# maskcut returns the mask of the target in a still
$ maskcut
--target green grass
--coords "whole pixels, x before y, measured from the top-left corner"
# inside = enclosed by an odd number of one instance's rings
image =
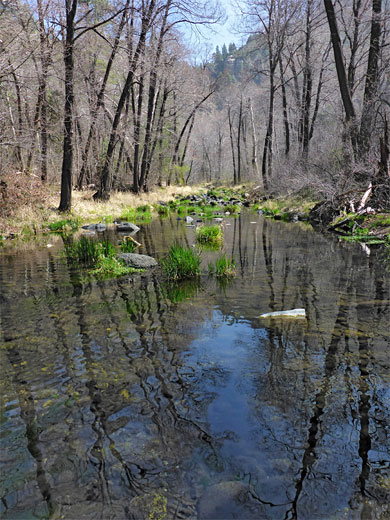
[[[214,265],[210,262],[208,266],[210,275],[215,274],[219,278],[226,278],[234,276],[236,274],[235,265],[235,261],[231,258],[227,258],[225,252],[221,257],[217,258]]]
[[[96,265],[90,272],[96,276],[100,278],[110,278],[120,276],[131,273],[144,271],[142,270],[133,268],[125,265],[118,259],[114,257],[109,257],[101,256]]]
[[[241,209],[237,204],[230,204],[225,207],[225,211],[227,211],[231,213],[232,214],[240,213]]]
[[[196,277],[200,274],[200,265],[201,261],[200,256],[193,248],[186,248],[176,244],[171,247],[167,256],[161,261],[161,265],[168,278],[172,280],[178,280]]]
[[[102,254],[102,248],[101,243],[89,239],[85,237],[81,237],[80,239],[66,246],[65,251],[66,255],[68,259],[75,263],[80,263],[89,266],[93,266],[97,263],[99,259]]]
[[[144,205],[137,208],[128,207],[123,210],[119,216],[119,219],[124,221],[142,223],[149,223],[152,219],[151,207],[148,205]]]
[[[90,273],[100,278],[109,278],[141,271],[125,265],[116,258],[116,248],[108,241],[99,242],[83,237],[82,237],[65,248],[65,253],[69,260],[75,264],[81,264],[90,269]]]
[[[120,245],[121,251],[125,253],[132,253],[134,252],[136,248],[136,244],[134,242],[131,238],[132,237],[124,237],[124,238]]]
[[[148,205],[141,205],[136,208],[136,212],[140,213],[144,213],[151,212],[151,207]]]
[[[222,228],[218,225],[212,225],[210,226],[199,226],[196,230],[196,241],[202,244],[217,246],[220,246],[223,242],[223,233]]]
[[[158,215],[162,217],[168,217],[170,213],[170,207],[167,205],[157,205],[156,208]]]
[[[187,213],[193,212],[194,210],[194,208],[186,203],[185,204],[181,204],[177,206],[176,210],[179,215],[184,216],[189,214]]]
[[[61,220],[54,222],[48,223],[47,226],[50,231],[59,233],[64,232],[71,232],[76,231],[79,227],[81,222],[77,219],[64,219],[66,220]]]
[[[119,216],[119,219],[123,221],[127,221],[130,222],[135,220],[136,216],[136,210],[132,207],[128,207],[124,209]]]

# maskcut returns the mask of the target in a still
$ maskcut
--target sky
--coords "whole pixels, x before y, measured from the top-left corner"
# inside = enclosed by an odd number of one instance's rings
[[[189,38],[191,42],[201,46],[208,46],[210,53],[214,52],[217,45],[221,49],[224,43],[228,47],[229,43],[233,42],[238,46],[242,45],[243,40],[247,40],[243,36],[235,33],[234,27],[237,27],[237,17],[229,0],[221,0],[221,3],[226,14],[226,20],[221,24],[214,24],[209,28],[202,27],[199,31],[201,34],[197,36],[193,35]],[[189,36],[189,34],[185,28],[183,28],[186,35]]]

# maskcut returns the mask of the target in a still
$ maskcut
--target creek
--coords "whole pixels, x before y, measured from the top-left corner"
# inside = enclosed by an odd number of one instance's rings
[[[218,254],[205,251],[202,277],[197,280],[169,284],[159,270],[98,282],[65,260],[60,238],[51,249],[41,245],[25,250],[0,252],[0,319],[2,491],[0,510],[1,519],[62,518],[67,520],[96,519],[302,519],[390,518],[390,276],[376,249],[368,257],[358,244],[339,242],[335,236],[323,236],[302,223],[275,222],[245,210],[238,218],[224,219],[224,251],[236,260],[236,277],[222,282],[207,275],[207,262]],[[143,247],[138,251],[161,260],[174,241],[193,246],[195,230],[173,216],[142,226],[136,237]],[[304,307],[307,319],[262,319],[259,314]],[[110,229],[105,237],[117,242],[118,236]]]

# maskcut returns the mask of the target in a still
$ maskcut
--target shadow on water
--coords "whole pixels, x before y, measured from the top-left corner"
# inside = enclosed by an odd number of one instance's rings
[[[203,274],[199,279],[167,284],[158,268],[150,273],[101,282],[90,278],[63,257],[60,243],[50,250],[38,249],[27,254],[4,253],[0,258],[2,405],[0,420],[2,447],[2,518],[131,519],[151,518],[248,519],[386,518],[390,513],[390,446],[389,279],[380,261],[362,255],[358,247],[318,235],[305,226],[270,221],[245,212],[238,218],[224,221],[224,252],[236,260],[237,276],[224,282],[207,275],[207,262],[221,253],[204,251]],[[175,240],[192,247],[195,243],[195,230],[172,217],[143,226],[136,238],[143,244],[140,252],[161,258]],[[262,312],[305,307],[307,320],[265,320],[257,318]],[[119,239],[111,230],[104,236],[117,243]]]

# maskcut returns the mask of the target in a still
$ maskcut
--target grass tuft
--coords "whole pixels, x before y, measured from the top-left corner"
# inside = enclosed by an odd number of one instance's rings
[[[85,265],[91,266],[95,265],[98,261],[101,254],[101,247],[100,243],[89,239],[85,237],[81,237],[80,239],[66,246],[65,253],[69,260],[75,263],[81,263]]]
[[[167,205],[159,205],[156,207],[158,215],[162,217],[168,217],[170,213],[170,207]]]
[[[66,219],[57,221],[49,223],[48,222],[47,228],[52,232],[62,233],[63,232],[73,232],[75,231],[79,228],[80,224],[80,220],[78,219]]]
[[[222,278],[226,277],[226,278],[234,276],[236,274],[235,265],[235,261],[231,258],[227,258],[225,253],[215,261],[215,266],[211,262],[208,266],[210,275],[215,274],[218,278]]]
[[[195,277],[200,274],[200,265],[201,261],[200,256],[193,248],[186,248],[176,244],[171,247],[167,256],[161,261],[161,265],[168,278],[172,280],[178,280]]]
[[[82,264],[90,268],[90,273],[100,278],[109,278],[141,271],[136,269],[124,265],[121,261],[116,258],[116,249],[109,241],[97,242],[84,237],[80,237],[82,238],[67,246],[65,252],[69,260],[74,263]]]
[[[209,226],[199,226],[196,230],[196,241],[202,244],[204,244],[216,246],[220,246],[223,242],[223,232],[221,227],[217,225],[213,225]]]
[[[121,251],[125,253],[132,253],[134,252],[136,248],[136,244],[135,243],[132,239],[131,237],[124,237],[124,238],[120,245]]]
[[[95,268],[91,270],[91,273],[100,278],[110,278],[120,276],[131,273],[140,272],[144,270],[132,268],[125,265],[118,259],[114,257],[109,257],[101,256]]]

